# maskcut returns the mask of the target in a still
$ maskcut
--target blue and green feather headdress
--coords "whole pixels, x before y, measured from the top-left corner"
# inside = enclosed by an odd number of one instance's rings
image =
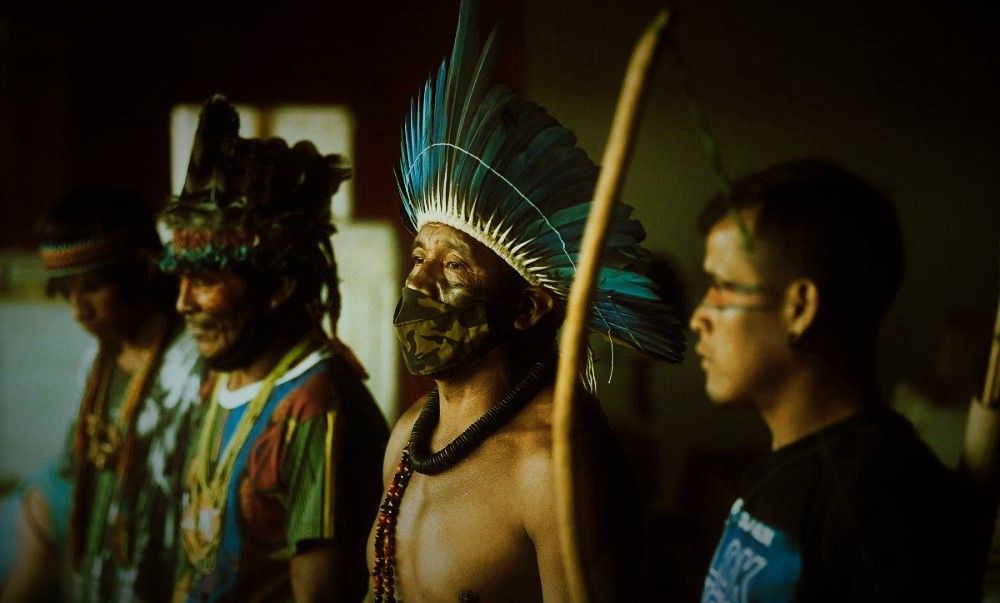
[[[442,223],[468,234],[494,251],[532,285],[545,287],[565,300],[576,271],[576,265],[599,169],[576,144],[576,137],[540,106],[520,98],[503,86],[493,86],[490,80],[495,56],[495,30],[477,55],[472,46],[477,43],[475,3],[463,1],[451,60],[445,60],[412,102],[403,128],[398,179],[404,214],[415,232],[427,223]],[[646,237],[640,222],[629,218],[633,208],[619,203],[615,213],[596,286],[590,320],[591,328],[641,353],[672,362],[680,361],[685,347],[682,323],[657,292],[655,284],[641,272],[650,255],[639,243]]]

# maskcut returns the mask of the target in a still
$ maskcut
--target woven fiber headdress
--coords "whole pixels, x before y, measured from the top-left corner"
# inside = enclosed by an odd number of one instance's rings
[[[40,255],[48,277],[54,279],[86,273],[107,268],[136,259],[143,249],[154,255],[160,252],[161,245],[155,226],[153,214],[140,196],[127,190],[98,185],[91,185],[76,189],[47,209],[38,229]]]
[[[320,155],[312,143],[303,140],[290,148],[282,138],[244,139],[239,137],[239,115],[223,95],[216,95],[207,100],[201,113],[183,191],[171,200],[161,216],[165,225],[173,231],[172,241],[168,243],[160,267],[167,271],[246,268],[260,272],[283,273],[308,265],[324,272],[328,294],[327,304],[334,317],[339,310],[335,262],[330,238],[334,232],[329,201],[342,182],[351,176],[342,157],[335,155]]]
[[[495,30],[477,56],[472,46],[477,43],[475,3],[462,2],[453,52],[413,101],[404,123],[398,180],[404,213],[414,231],[429,223],[442,223],[468,234],[494,251],[532,285],[543,286],[565,299],[575,275],[577,258],[599,169],[576,144],[576,137],[541,107],[518,97],[504,86],[491,86],[491,72],[495,57]],[[615,341],[650,356],[673,362],[681,361],[684,345],[683,327],[672,308],[663,302],[653,282],[641,273],[650,254],[639,245],[646,235],[640,223],[629,218],[633,208],[619,204],[610,232],[591,312],[590,327]]]

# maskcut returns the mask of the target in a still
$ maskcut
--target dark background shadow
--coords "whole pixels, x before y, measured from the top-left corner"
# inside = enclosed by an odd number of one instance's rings
[[[1000,206],[996,193],[998,32],[997,9],[966,2],[938,4],[931,10],[900,3],[729,2],[704,0],[677,2],[676,38],[689,63],[703,110],[712,121],[728,168],[736,175],[794,156],[817,155],[836,159],[888,191],[897,202],[907,247],[908,275],[883,330],[881,378],[887,393],[901,380],[916,382],[933,367],[943,319],[956,315],[989,324],[996,301]],[[217,90],[244,104],[333,103],[350,105],[356,116],[355,216],[398,221],[398,201],[391,168],[397,163],[400,125],[410,98],[451,47],[457,1],[369,3],[312,2],[259,7],[230,2],[199,5],[178,3],[62,2],[0,8],[0,247],[7,251],[33,248],[32,228],[44,206],[76,184],[98,180],[136,188],[160,205],[169,193],[169,111],[177,103],[197,103]],[[739,475],[746,463],[766,452],[767,434],[755,416],[716,410],[706,401],[696,360],[666,368],[616,348],[613,381],[607,385],[610,351],[596,340],[603,403],[633,455],[646,499],[650,559],[647,576],[658,592],[685,600],[695,599]],[[661,4],[650,0],[613,3],[594,0],[487,2],[488,19],[503,18],[500,80],[545,106],[573,131],[593,158],[601,157],[622,75],[635,38]],[[696,214],[716,187],[681,96],[675,63],[665,54],[656,69],[623,196],[647,227],[649,248],[668,257],[681,304],[689,310],[697,300],[702,241],[694,226]],[[404,377],[401,407],[426,385]]]

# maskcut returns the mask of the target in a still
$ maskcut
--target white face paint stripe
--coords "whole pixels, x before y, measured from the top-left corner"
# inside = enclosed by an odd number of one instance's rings
[[[774,304],[760,304],[756,305],[752,304],[706,304],[702,303],[700,307],[707,309],[717,311],[755,312],[764,312],[774,310],[777,306]]]

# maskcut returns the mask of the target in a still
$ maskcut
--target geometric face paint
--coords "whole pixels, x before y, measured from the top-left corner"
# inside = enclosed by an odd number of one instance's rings
[[[762,295],[774,296],[775,288],[760,284],[753,284],[724,280],[708,275],[709,283],[701,303],[704,308],[715,310],[766,311],[774,309],[775,303],[753,302],[748,302],[747,297]]]
[[[767,402],[775,384],[789,367],[793,359],[788,344],[787,327],[782,309],[785,297],[781,288],[766,283],[753,258],[746,251],[739,227],[729,219],[723,219],[711,229],[706,240],[706,249],[703,266],[709,281],[705,295],[690,317],[690,328],[699,337],[695,352],[702,358],[701,364],[706,376],[706,393],[714,403],[724,405],[732,404],[759,408]]]

